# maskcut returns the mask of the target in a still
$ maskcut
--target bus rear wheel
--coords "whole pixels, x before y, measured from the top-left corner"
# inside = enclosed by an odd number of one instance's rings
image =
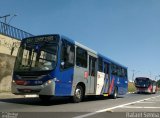
[[[46,102],[51,100],[52,96],[48,95],[39,95],[39,97],[42,101]]]
[[[82,86],[79,85],[78,84],[76,88],[73,96],[72,99],[74,103],[78,103],[82,101],[83,95],[83,90]]]
[[[156,89],[155,92],[152,93],[155,94],[157,93],[157,91]]]

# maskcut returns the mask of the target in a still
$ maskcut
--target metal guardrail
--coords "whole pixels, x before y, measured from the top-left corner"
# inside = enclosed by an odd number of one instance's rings
[[[14,27],[5,23],[1,22],[0,23],[0,34],[2,34],[16,39],[21,40],[24,38],[25,38],[33,36],[33,35],[22,30]]]

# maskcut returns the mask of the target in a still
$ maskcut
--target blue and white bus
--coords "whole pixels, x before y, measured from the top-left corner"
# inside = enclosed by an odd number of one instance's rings
[[[87,95],[98,95],[111,96],[115,98],[119,95],[123,95],[127,93],[128,89],[127,67],[117,63],[106,57],[87,47],[64,36],[57,34],[51,35],[44,35],[27,38],[23,39],[20,46],[16,59],[13,73],[12,88],[12,93],[19,95],[31,94],[35,94],[39,95],[39,98],[43,100],[49,100],[53,96],[71,96],[74,102],[79,102]]]

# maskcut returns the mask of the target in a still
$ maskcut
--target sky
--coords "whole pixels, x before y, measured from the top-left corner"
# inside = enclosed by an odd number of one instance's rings
[[[160,62],[160,20],[160,0],[0,0],[0,16],[3,16],[7,14],[11,14],[11,16],[7,18],[7,22],[11,21],[9,24],[16,27],[28,32],[34,35],[51,34],[56,34],[54,33],[62,34],[78,42],[79,42],[117,62],[128,67],[128,71],[129,79],[132,80],[133,71],[134,69],[134,77],[143,76],[151,77],[153,79],[160,74]],[[12,18],[15,13],[17,16]],[[0,21],[4,21],[2,18]],[[160,79],[158,77],[155,79]]]

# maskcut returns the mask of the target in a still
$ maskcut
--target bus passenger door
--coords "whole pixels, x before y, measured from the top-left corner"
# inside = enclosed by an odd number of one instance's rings
[[[110,70],[109,66],[110,67],[109,63],[104,62],[104,71],[105,75],[104,84],[104,93],[108,93],[109,92],[110,78],[110,72],[109,68]]]
[[[96,80],[95,82],[96,78],[96,58],[89,55],[89,93],[95,93],[95,84]]]

